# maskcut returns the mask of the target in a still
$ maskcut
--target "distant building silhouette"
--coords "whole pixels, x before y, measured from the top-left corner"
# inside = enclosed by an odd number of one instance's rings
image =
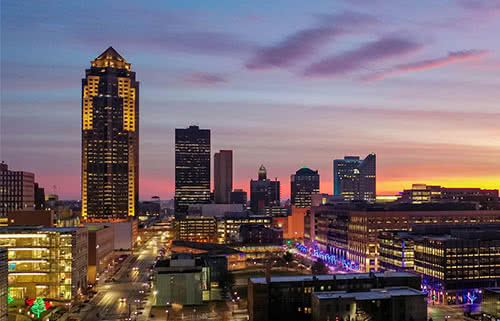
[[[306,167],[297,170],[295,174],[291,175],[291,204],[296,206],[298,208],[306,208],[311,207],[311,195],[319,193],[320,183],[320,179],[318,171],[314,171]]]
[[[258,171],[258,180],[251,180],[250,184],[251,188],[251,209],[254,213],[258,213],[260,209],[270,206],[280,206],[280,182],[276,180],[274,181],[267,179],[267,170],[262,164]]]
[[[210,203],[210,183],[211,179],[210,170],[210,159],[211,155],[210,146],[210,129],[201,129],[197,126],[191,126],[185,129],[175,129],[175,136],[175,212],[179,214],[186,214],[190,205]]]
[[[233,175],[233,155],[232,150],[222,150],[219,152],[214,154],[214,190],[215,202],[219,204],[227,204],[231,203],[231,198]]]
[[[374,202],[376,201],[376,157],[375,153],[371,153],[362,161],[359,156],[346,156],[344,159],[334,160],[333,168],[334,184],[334,195],[343,195],[346,201],[359,200]]]

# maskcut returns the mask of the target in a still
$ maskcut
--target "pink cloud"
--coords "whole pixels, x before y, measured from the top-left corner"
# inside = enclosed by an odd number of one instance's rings
[[[369,43],[357,49],[345,52],[339,55],[327,58],[311,65],[305,70],[304,74],[309,77],[326,77],[349,73],[364,67],[369,63],[399,56],[410,54],[420,49],[422,45],[410,40],[394,37],[386,37]]]
[[[208,85],[214,85],[227,82],[227,80],[222,76],[218,74],[213,73],[201,72],[193,72],[184,76],[183,81],[189,83],[193,84]]]
[[[401,73],[418,71],[436,68],[458,62],[462,62],[475,59],[478,59],[487,55],[491,52],[487,50],[465,50],[463,51],[449,52],[447,56],[438,58],[397,65],[387,70],[369,75],[362,78],[365,80],[380,80],[388,76],[395,74]]]
[[[256,70],[287,67],[302,59],[309,57],[320,47],[335,37],[353,31],[354,27],[375,23],[377,19],[368,15],[351,12],[345,12],[338,15],[316,15],[321,22],[319,27],[305,29],[290,35],[277,45],[260,48],[245,66],[249,69]]]

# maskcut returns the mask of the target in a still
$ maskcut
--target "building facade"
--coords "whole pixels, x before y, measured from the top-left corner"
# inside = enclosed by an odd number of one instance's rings
[[[82,217],[89,221],[121,221],[136,215],[139,191],[139,83],[136,79],[136,74],[131,69],[131,65],[111,47],[91,62],[91,68],[86,70],[86,76],[82,81],[82,179],[81,183]]]
[[[12,171],[8,169],[8,165],[4,163],[0,163],[0,219],[5,219],[10,211],[23,210],[35,210],[35,175],[32,173],[21,171]]]
[[[231,198],[233,175],[233,154],[232,150],[220,150],[220,152],[214,154],[214,191],[215,203],[220,204],[227,204],[231,203]]]
[[[180,240],[196,242],[200,242],[217,243],[218,239],[217,220],[215,217],[209,217],[187,216],[180,219],[175,220],[176,239]]]
[[[185,253],[173,254],[172,259],[158,261],[154,267],[153,272],[153,287],[154,291],[153,306],[168,306],[172,304],[191,305],[201,305],[205,295],[209,300],[209,269],[205,262],[200,258],[195,257],[191,254]]]
[[[7,247],[9,260],[8,273],[9,294],[16,299],[21,299],[41,297],[51,300],[56,300],[68,302],[75,299],[87,290],[88,244],[88,234],[86,228],[52,228],[30,227],[6,227],[0,229],[0,247]]]
[[[280,206],[280,181],[267,179],[267,170],[262,164],[258,171],[258,180],[250,180],[251,193],[251,197],[250,204],[251,210],[255,213],[259,213],[259,211],[267,207]]]
[[[6,248],[0,248],[0,321],[8,321],[8,253]]]
[[[101,226],[95,225],[93,226],[88,226],[88,239],[89,243],[88,248],[88,281],[91,285],[96,283],[96,278],[106,269],[113,259],[114,243],[114,227],[103,225]]]
[[[293,175],[291,175],[291,204],[298,208],[311,208],[311,199],[313,194],[318,194],[320,186],[320,178],[317,170],[314,171],[306,167],[300,169]]]
[[[197,126],[191,126],[185,129],[175,129],[175,136],[175,212],[179,214],[186,214],[190,205],[210,203],[210,184],[211,180],[210,169],[210,154],[211,156],[210,130],[206,129],[201,129]]]
[[[346,291],[318,292],[313,293],[312,298],[312,321],[337,320],[373,320],[396,321],[427,321],[427,306],[426,295],[421,291],[411,288],[403,287],[374,289],[366,292],[350,292]]]
[[[334,188],[334,195],[343,195],[346,201],[359,200],[365,201],[373,203],[376,201],[376,155],[373,153],[368,155],[362,161],[359,156],[347,156],[339,160],[334,160],[333,166]]]
[[[404,190],[401,194],[400,202],[418,204],[426,203],[449,202],[477,202],[485,205],[489,203],[498,202],[499,200],[499,191],[494,189],[466,188],[448,188],[435,185],[417,184],[413,184],[411,189]]]
[[[288,320],[307,321],[312,320],[312,299],[313,293],[332,292],[330,291],[364,292],[385,287],[406,287],[417,290],[421,288],[421,280],[418,275],[407,273],[358,273],[350,274],[289,276],[275,277],[268,276],[257,278],[250,278],[248,282],[248,306],[250,321],[283,321]]]
[[[235,189],[235,190],[231,192],[231,203],[234,204],[241,204],[245,206],[246,209],[247,203],[247,192],[241,189]]]

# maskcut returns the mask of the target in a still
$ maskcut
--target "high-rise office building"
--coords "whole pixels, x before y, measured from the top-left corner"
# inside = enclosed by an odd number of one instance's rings
[[[8,165],[4,163],[0,163],[0,218],[6,218],[8,213],[12,211],[25,210],[35,210],[35,175],[32,173],[21,171],[12,171],[8,169]]]
[[[135,216],[138,200],[139,176],[139,83],[136,79],[136,74],[131,69],[131,65],[110,46],[101,55],[91,62],[91,68],[86,70],[86,76],[82,81],[82,196],[82,217],[91,221],[122,221],[131,216]]]
[[[219,152],[214,154],[214,186],[215,202],[219,204],[227,204],[231,203],[232,182],[233,176],[233,155],[232,150],[222,150]]]
[[[293,175],[291,175],[291,204],[296,206],[298,208],[306,208],[311,207],[311,195],[319,193],[320,182],[320,178],[317,170],[314,171],[306,167],[300,169]]]
[[[334,186],[334,195],[343,195],[346,201],[355,200],[362,200],[370,202],[375,202],[376,198],[376,157],[375,153],[371,153],[362,161],[359,156],[347,156],[339,160],[334,160],[333,166]]]
[[[266,207],[273,206],[280,206],[280,181],[267,179],[267,170],[262,164],[258,171],[258,180],[251,180],[250,184],[251,190],[251,209],[254,213],[258,213],[262,209]]]
[[[181,214],[187,213],[189,205],[202,204],[210,203],[210,183],[211,179],[210,170],[210,157],[211,153],[210,148],[210,129],[201,129],[197,126],[190,126],[189,128],[183,129],[176,129],[175,136],[175,212]]]

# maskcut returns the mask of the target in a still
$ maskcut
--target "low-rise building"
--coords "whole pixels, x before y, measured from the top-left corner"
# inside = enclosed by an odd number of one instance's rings
[[[87,227],[98,226],[109,226],[113,227],[114,233],[114,249],[120,251],[127,250],[133,250],[137,242],[139,241],[138,236],[138,224],[137,220],[133,219],[129,219],[128,221],[121,221],[99,222],[86,222],[84,225]]]
[[[195,242],[201,242],[216,243],[218,240],[217,219],[215,217],[193,216],[186,216],[186,217],[175,219],[176,240],[181,240]]]
[[[312,294],[316,293],[336,291],[359,292],[365,292],[386,287],[408,287],[417,290],[421,289],[421,278],[415,274],[400,272],[392,273],[361,273],[308,276],[286,276],[274,277],[267,275],[266,277],[250,278],[248,284],[248,306],[250,321],[308,321],[312,320]]]
[[[483,298],[481,306],[482,314],[483,318],[481,319],[484,321],[496,321],[500,319],[500,290],[499,286],[494,288],[487,288],[483,290]]]
[[[271,216],[253,215],[249,212],[245,212],[243,213],[228,213],[225,217],[218,220],[217,222],[218,226],[218,230],[219,242],[228,244],[240,242],[240,230],[241,226],[249,224],[258,224],[262,225],[267,228],[271,228],[273,219]]]
[[[228,270],[236,270],[243,269],[247,267],[246,258],[246,254],[243,252],[228,246],[214,243],[193,242],[187,241],[176,240],[172,242],[171,253],[191,253],[196,255],[203,254],[213,257],[224,256],[227,260]]]
[[[191,254],[183,253],[173,254],[171,259],[158,261],[154,267],[153,272],[153,305],[158,306],[163,306],[172,304],[191,305],[202,305],[204,296],[209,296],[208,292],[210,283],[209,276],[209,270],[204,261],[200,258],[195,257]]]
[[[73,300],[87,290],[88,264],[88,233],[87,228],[67,228],[21,227],[0,227],[0,247],[8,248],[8,275],[9,293],[13,298],[22,299],[40,297],[61,302]]]
[[[266,227],[264,224],[254,223],[247,224],[241,225],[240,230],[240,239],[241,243],[248,245],[253,244],[268,244],[281,245],[283,242],[283,230],[277,229],[270,227]]]
[[[8,321],[8,254],[6,248],[0,248],[0,321]]]
[[[113,259],[114,243],[114,229],[112,225],[96,225],[92,226],[88,226],[88,239],[89,243],[88,248],[88,282],[93,285],[96,282],[96,278],[103,272]]]
[[[312,295],[312,321],[335,320],[373,320],[396,321],[427,321],[427,309],[426,294],[421,291],[412,288],[404,287],[372,289],[370,291],[362,292],[335,291],[329,292],[314,292]]]
[[[500,224],[484,225],[441,225],[415,226],[412,232],[384,232],[379,235],[381,268],[394,271],[413,271],[421,275],[423,279],[424,289],[433,300],[450,304],[461,304],[479,302],[481,298],[481,288],[495,286],[500,278],[500,250]]]

